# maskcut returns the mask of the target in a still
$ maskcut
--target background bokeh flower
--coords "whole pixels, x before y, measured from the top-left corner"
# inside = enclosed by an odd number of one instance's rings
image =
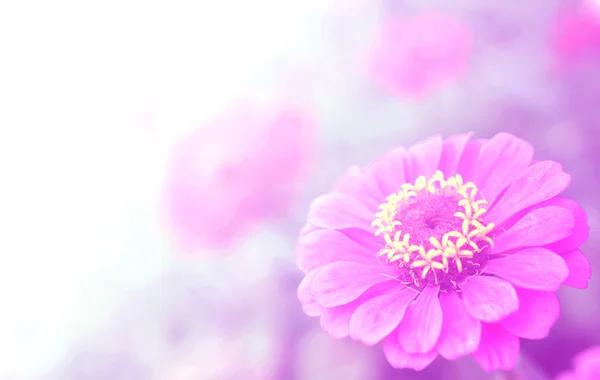
[[[379,34],[373,43],[371,55],[371,70],[374,77],[384,86],[397,95],[410,98],[414,97],[419,98],[441,86],[453,82],[467,71],[471,51],[472,37],[467,27],[458,20],[449,15],[439,12],[427,12],[412,17],[386,20]]]
[[[235,108],[225,115],[195,130],[175,147],[165,185],[166,219],[170,221],[175,250],[187,255],[203,249],[232,245],[241,235],[247,234],[254,224],[263,219],[286,215],[294,196],[299,193],[301,181],[307,176],[314,143],[314,126],[306,113],[292,107],[262,106],[244,104]]]
[[[574,2],[567,4],[556,13],[551,36],[551,46],[555,54],[559,68],[567,70],[585,64],[585,60],[596,59],[600,58],[600,12],[597,4],[592,1],[585,1],[583,2]]]

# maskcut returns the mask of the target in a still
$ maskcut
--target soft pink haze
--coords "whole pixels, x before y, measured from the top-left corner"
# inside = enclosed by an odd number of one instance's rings
[[[439,12],[431,12],[421,14],[412,18],[390,19],[383,25],[372,46],[371,59],[371,72],[375,79],[391,92],[402,97],[419,98],[455,80],[464,74],[467,69],[472,43],[472,38],[469,30],[458,20],[449,15]]]

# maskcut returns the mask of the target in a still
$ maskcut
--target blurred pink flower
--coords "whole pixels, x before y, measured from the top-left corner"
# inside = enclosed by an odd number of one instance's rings
[[[472,39],[469,30],[459,21],[443,13],[432,12],[423,14],[411,19],[394,19],[389,21],[384,25],[372,47],[371,58],[371,74],[386,87],[399,96],[412,97],[420,97],[461,76],[466,70],[471,49]]]
[[[584,58],[594,56],[600,56],[600,15],[599,6],[590,1],[586,3],[580,4],[576,7],[570,7],[559,11],[555,17],[551,32],[551,47],[555,53],[559,68],[569,68],[579,63]]]
[[[570,178],[555,161],[533,161],[534,149],[530,144],[507,133],[500,133],[489,139],[470,140],[471,134],[457,135],[444,140],[438,135],[407,148],[397,147],[381,157],[364,170],[354,167],[336,185],[331,192],[315,199],[308,212],[308,223],[301,234],[297,248],[297,264],[307,274],[298,287],[298,296],[307,315],[320,317],[322,328],[335,338],[350,337],[367,345],[383,342],[383,350],[391,366],[423,370],[440,355],[451,361],[470,354],[487,371],[514,369],[520,350],[520,338],[544,339],[559,317],[560,307],[555,292],[563,285],[586,289],[590,275],[589,263],[579,247],[589,235],[586,214],[576,202],[559,195],[570,185]]]
[[[587,349],[576,355],[573,360],[574,367],[574,371],[563,372],[556,377],[556,380],[596,380],[600,375],[600,346],[595,346]]]
[[[314,126],[303,111],[291,107],[271,108],[259,108],[245,104],[196,130],[175,148],[165,188],[167,218],[174,234],[177,247],[181,253],[190,253],[200,248],[217,248],[226,246],[249,229],[257,219],[279,216],[285,213],[301,181],[307,173],[308,165],[312,151],[314,136]]]

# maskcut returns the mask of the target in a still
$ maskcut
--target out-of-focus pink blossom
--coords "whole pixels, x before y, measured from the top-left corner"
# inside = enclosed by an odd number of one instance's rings
[[[459,21],[443,13],[429,12],[410,19],[394,19],[387,22],[382,28],[372,47],[370,64],[373,76],[395,94],[406,97],[420,97],[461,76],[466,70],[471,50],[472,40],[469,30]]]
[[[303,111],[291,107],[263,108],[243,104],[192,133],[175,148],[166,184],[165,199],[168,219],[175,238],[176,247],[179,252],[190,253],[202,248],[217,248],[226,246],[248,229],[259,219],[281,215],[286,211],[299,184],[306,174],[312,146],[314,129],[312,123]]]
[[[600,374],[600,346],[595,346],[585,350],[577,355],[573,358],[574,370],[572,371],[564,372],[559,375],[556,380],[596,380]]]
[[[559,68],[565,69],[572,67],[588,57],[600,56],[600,6],[591,1],[587,1],[578,7],[564,9],[559,12],[554,20],[551,32],[551,48],[555,54]]]

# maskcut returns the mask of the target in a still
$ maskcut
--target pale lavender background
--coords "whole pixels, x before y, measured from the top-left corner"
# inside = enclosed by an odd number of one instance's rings
[[[65,0],[53,2],[11,2],[0,5],[0,250],[1,254],[0,379],[300,379],[419,379],[502,378],[484,375],[469,358],[449,364],[439,360],[421,374],[390,369],[378,348],[369,349],[348,341],[333,341],[320,331],[318,320],[303,316],[294,294],[301,275],[294,267],[293,245],[312,197],[326,191],[350,164],[364,165],[393,145],[412,143],[434,133],[450,134],[473,130],[482,138],[506,130],[534,143],[539,158],[559,160],[574,177],[568,194],[580,201],[589,213],[592,236],[584,248],[596,269],[600,264],[597,253],[600,213],[600,137],[600,61],[592,61],[558,78],[552,71],[552,57],[546,46],[552,16],[561,1],[534,0],[518,5],[495,1],[289,1],[157,2],[108,1],[95,4]],[[156,207],[170,147],[179,137],[225,109],[232,101],[245,95],[268,99],[284,96],[312,110],[319,125],[315,163],[310,179],[287,217],[263,223],[225,257],[207,254],[193,263],[176,261],[171,255]],[[461,82],[443,89],[417,103],[391,97],[365,76],[360,63],[377,26],[387,17],[409,15],[436,6],[465,21],[477,38],[468,74]],[[597,316],[600,311],[600,282],[593,278],[587,291],[567,289],[561,292],[563,315],[547,340],[523,343],[524,360],[550,376],[567,367],[571,356],[588,345],[600,343]]]

